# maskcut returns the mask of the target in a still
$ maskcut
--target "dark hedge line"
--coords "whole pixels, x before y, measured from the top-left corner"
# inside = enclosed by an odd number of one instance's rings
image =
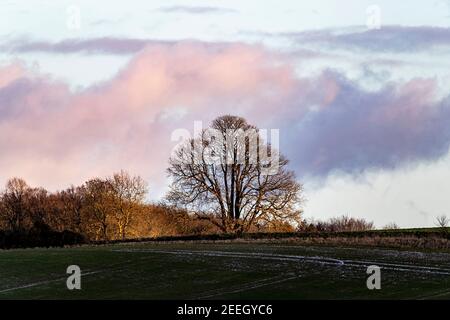
[[[201,235],[173,236],[150,238],[141,238],[120,240],[100,241],[88,241],[80,234],[66,230],[61,232],[51,230],[49,226],[36,226],[29,230],[15,231],[4,231],[0,230],[0,249],[42,247],[61,247],[71,245],[90,244],[107,244],[122,243],[145,242],[197,241],[209,241],[232,240],[242,239],[245,240],[252,240],[300,238],[302,239],[311,238],[334,238],[338,237],[347,238],[378,237],[405,237],[450,239],[450,232],[436,229],[436,231],[424,230],[383,230],[363,231],[341,232],[304,232],[282,233],[249,233],[240,235],[234,234],[217,234]]]
[[[85,244],[87,242],[83,236],[74,232],[65,230],[61,232],[52,230],[46,226],[39,226],[28,230],[8,231],[0,230],[0,249],[28,248],[39,247],[61,247],[71,245]]]

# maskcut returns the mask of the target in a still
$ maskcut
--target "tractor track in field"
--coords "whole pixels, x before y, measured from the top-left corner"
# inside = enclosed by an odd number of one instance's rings
[[[222,257],[249,258],[262,259],[284,261],[308,261],[323,264],[340,265],[344,264],[342,260],[336,259],[317,256],[311,256],[285,255],[272,254],[258,253],[236,252],[220,251],[204,251],[172,250],[144,249],[120,249],[112,251],[127,252],[158,253],[180,255],[189,255],[193,256],[197,255],[201,256]]]
[[[0,289],[0,294],[23,289],[31,288],[49,284],[55,282],[63,281],[68,278],[69,274],[66,275],[66,276],[50,279],[33,282],[13,287],[2,289]],[[104,268],[96,270],[81,272],[81,277],[98,274],[108,271],[114,271],[121,270],[123,266],[133,261],[128,259],[127,261],[120,263],[110,265],[108,268]],[[121,268],[115,268],[119,266]]]
[[[204,292],[199,296],[194,299],[207,299],[219,296],[226,294],[233,294],[243,292],[250,290],[281,283],[299,278],[302,276],[300,275],[296,275],[294,276],[285,277],[283,276],[278,276],[262,279],[255,281],[249,282],[239,286],[225,288],[208,291]]]
[[[368,266],[375,265],[386,270],[419,273],[426,273],[440,275],[450,276],[450,269],[435,267],[410,264],[405,264],[389,263],[378,261],[369,261],[349,259],[338,259],[320,256],[314,256],[292,255],[266,253],[244,252],[216,251],[181,250],[138,249],[114,249],[112,251],[136,253],[152,253],[197,256],[222,257],[236,258],[259,259],[283,261],[302,262],[316,263],[323,265],[334,265],[338,267],[352,267],[367,268]]]
[[[447,290],[435,292],[435,293],[419,297],[418,300],[423,300],[434,299],[445,296],[450,297],[450,289],[447,289]]]
[[[67,276],[63,277],[61,277],[52,279],[39,281],[26,284],[14,287],[4,289],[0,290],[0,294],[18,290],[23,289],[32,288],[30,287],[35,287],[48,284],[55,282],[63,281],[67,279]],[[96,270],[98,271],[94,271],[86,272],[82,273],[81,276],[84,276],[96,274],[102,272],[102,270]]]
[[[390,270],[399,272],[429,274],[440,276],[450,276],[450,268],[430,266],[410,263],[393,263],[360,259],[338,259],[324,256],[316,255],[279,254],[266,252],[245,252],[239,251],[205,250],[162,249],[132,248],[116,248],[109,251],[121,253],[148,253],[142,256],[137,260],[143,262],[152,258],[152,254],[162,254],[180,256],[219,258],[246,259],[260,259],[272,261],[306,263],[331,266],[338,268],[366,268],[371,265],[376,265],[385,270]],[[297,271],[268,277],[224,288],[218,288],[198,293],[191,299],[205,299],[212,298],[229,294],[234,294],[277,284],[297,279],[303,276],[301,267]],[[82,272],[82,276],[99,275],[109,272],[123,271],[130,267],[136,267],[136,259],[129,259],[123,262],[111,264],[103,268],[86,270]],[[66,280],[69,275],[59,276],[51,279],[44,279],[28,283],[19,284],[8,288],[0,289],[0,295],[19,290],[48,285],[49,284]],[[419,299],[432,299],[441,297],[445,297],[450,294],[449,289],[443,290],[419,297]]]

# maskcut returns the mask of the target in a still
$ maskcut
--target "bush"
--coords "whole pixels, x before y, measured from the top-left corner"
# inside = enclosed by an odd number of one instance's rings
[[[366,231],[373,230],[374,226],[373,222],[366,221],[365,219],[361,219],[344,216],[332,218],[327,221],[312,221],[310,222],[304,221],[298,225],[298,231],[303,232],[347,232]]]
[[[55,231],[46,225],[41,223],[35,223],[33,227],[29,230],[4,231],[0,229],[0,248],[3,249],[22,248],[35,247],[62,247],[66,245],[73,245],[86,243],[85,238],[80,234],[70,231],[65,230],[61,232]]]

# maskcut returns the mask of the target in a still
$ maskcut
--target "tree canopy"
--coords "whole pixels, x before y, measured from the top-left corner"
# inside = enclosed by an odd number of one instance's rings
[[[203,130],[199,136],[188,140],[177,148],[169,162],[168,174],[172,180],[167,199],[176,205],[183,205],[189,208],[197,214],[199,218],[207,219],[218,226],[223,232],[234,232],[239,233],[247,231],[253,224],[269,224],[273,221],[299,221],[301,212],[300,208],[302,185],[296,181],[295,174],[287,168],[288,160],[273,147],[262,139],[258,128],[247,123],[244,118],[227,115],[218,118],[213,121],[211,127]]]

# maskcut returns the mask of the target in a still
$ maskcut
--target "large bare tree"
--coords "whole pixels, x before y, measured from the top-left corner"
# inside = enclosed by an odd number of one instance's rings
[[[298,221],[301,212],[300,207],[302,186],[296,180],[294,173],[287,169],[288,160],[278,153],[276,149],[262,139],[259,131],[256,127],[248,124],[244,118],[226,115],[215,119],[210,128],[203,130],[200,134],[177,147],[169,161],[168,173],[172,181],[170,190],[167,196],[168,200],[178,205],[183,205],[193,211],[199,218],[208,219],[224,232],[232,232],[239,233],[248,231],[252,225],[273,220],[284,221]]]

